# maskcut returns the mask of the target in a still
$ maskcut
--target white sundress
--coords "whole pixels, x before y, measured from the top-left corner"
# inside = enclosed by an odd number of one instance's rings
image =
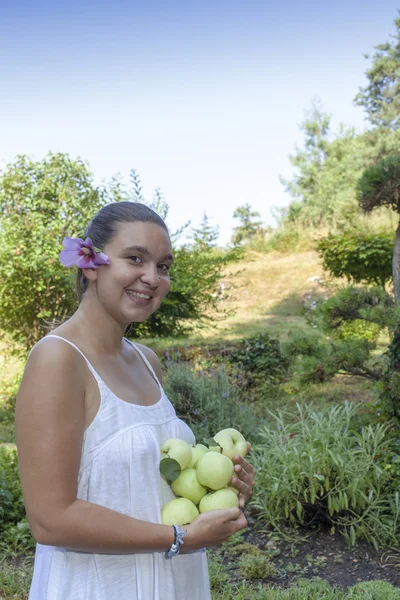
[[[106,385],[80,350],[67,339],[48,334],[39,343],[49,337],[56,337],[71,345],[82,355],[98,384],[101,398],[98,412],[84,434],[78,482],[78,499],[101,505],[129,516],[154,523],[161,523],[161,506],[175,497],[169,486],[159,474],[160,445],[169,438],[182,438],[192,445],[195,441],[193,432],[176,414],[149,362],[137,346],[128,340],[142,358],[160,387],[161,397],[155,405],[147,406],[132,404],[117,397]],[[203,550],[166,559],[163,552],[126,554],[98,554],[45,545],[37,544],[29,600],[211,600],[206,550]]]

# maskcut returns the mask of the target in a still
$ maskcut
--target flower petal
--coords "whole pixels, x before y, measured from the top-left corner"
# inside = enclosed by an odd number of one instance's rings
[[[66,267],[69,267],[77,264],[77,261],[80,259],[79,250],[71,249],[67,249],[60,252],[60,260],[62,264]]]
[[[110,262],[109,257],[105,254],[101,252],[97,253],[96,252],[94,259],[95,264],[98,265],[110,264]]]
[[[93,243],[90,237],[87,237],[84,242],[84,245],[94,250],[93,245]]]
[[[94,264],[90,256],[88,255],[81,255],[76,263],[77,267],[82,269],[87,268],[98,268],[95,266],[93,266]]]
[[[65,250],[79,250],[85,242],[80,238],[76,238],[68,237],[68,236],[63,239],[63,243]]]
[[[85,267],[83,268],[97,269],[98,267],[98,266],[91,257],[87,262]]]

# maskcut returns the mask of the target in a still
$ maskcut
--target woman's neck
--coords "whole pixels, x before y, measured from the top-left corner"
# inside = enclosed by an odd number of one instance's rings
[[[121,343],[126,329],[101,308],[92,302],[88,303],[83,299],[78,309],[69,322],[70,329],[86,343],[89,343],[91,347],[97,352],[107,354],[118,354],[121,350]]]

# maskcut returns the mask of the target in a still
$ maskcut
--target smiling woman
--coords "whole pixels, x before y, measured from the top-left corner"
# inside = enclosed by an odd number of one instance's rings
[[[195,439],[192,431],[176,414],[162,387],[162,374],[158,358],[150,349],[125,339],[124,334],[129,324],[143,322],[158,309],[170,287],[169,270],[173,260],[167,226],[154,211],[142,204],[122,202],[103,207],[90,223],[82,239],[66,238],[60,258],[65,265],[78,267],[77,288],[80,304],[74,315],[37,343],[31,351],[23,376],[16,404],[16,432],[22,488],[28,520],[37,543],[34,570],[29,600],[206,600],[211,598],[205,547],[218,544],[247,525],[246,520],[239,508],[204,513],[190,523],[179,556],[173,556],[176,528],[162,524],[161,508],[175,496],[159,473],[160,447],[169,438],[177,438],[193,444]],[[250,497],[253,474],[246,472],[246,461],[241,459],[243,466],[231,481],[246,497]]]

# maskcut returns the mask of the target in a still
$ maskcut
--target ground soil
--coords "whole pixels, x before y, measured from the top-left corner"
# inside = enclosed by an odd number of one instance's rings
[[[343,588],[351,587],[357,583],[372,580],[386,580],[396,587],[400,587],[400,548],[396,549],[377,552],[367,543],[358,540],[355,548],[349,549],[346,544],[344,537],[339,533],[332,534],[329,529],[322,527],[311,530],[298,531],[300,538],[307,536],[307,541],[288,542],[278,539],[269,532],[262,531],[263,526],[257,524],[252,517],[248,516],[249,527],[244,536],[245,541],[271,554],[271,560],[277,568],[278,575],[267,579],[263,582],[281,588],[289,587],[298,577],[320,577],[329,581],[331,585]],[[224,555],[224,562],[229,569],[232,579],[238,579],[233,566],[236,561],[233,548],[230,553]]]

